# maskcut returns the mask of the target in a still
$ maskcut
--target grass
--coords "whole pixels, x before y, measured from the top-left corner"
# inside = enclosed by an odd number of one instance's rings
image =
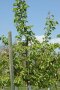
[[[32,86],[32,90],[48,90],[48,88],[43,88],[45,89],[41,88],[43,89],[38,89],[38,87]],[[58,87],[53,86],[53,88],[52,86],[50,90],[60,90],[60,86],[56,86]],[[27,90],[27,87],[19,87],[19,89],[17,90]],[[0,90],[10,90],[10,88],[8,87],[4,88],[6,89],[1,89],[0,87]]]

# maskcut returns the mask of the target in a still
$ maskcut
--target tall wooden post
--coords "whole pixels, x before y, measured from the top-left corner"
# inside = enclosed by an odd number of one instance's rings
[[[8,32],[8,38],[9,50],[9,64],[10,68],[9,66],[10,70],[10,74],[11,86],[11,90],[15,90],[14,85],[14,73],[13,62],[13,58],[12,45],[12,36],[11,32]]]

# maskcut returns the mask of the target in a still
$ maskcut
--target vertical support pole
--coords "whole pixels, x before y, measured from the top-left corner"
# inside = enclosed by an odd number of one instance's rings
[[[13,58],[12,45],[12,36],[11,32],[8,32],[8,39],[9,51],[9,64],[10,68],[9,66],[10,70],[10,74],[11,86],[11,90],[15,90],[14,83],[14,73],[13,62]]]

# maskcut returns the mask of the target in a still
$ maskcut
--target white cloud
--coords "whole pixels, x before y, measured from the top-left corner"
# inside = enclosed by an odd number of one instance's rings
[[[42,42],[44,37],[44,35],[40,35],[42,36],[36,36],[36,39],[40,42]]]
[[[55,39],[51,39],[50,42],[51,43],[59,43],[60,45],[60,38],[53,38]]]
[[[49,43],[59,43],[60,45],[60,38],[54,38],[50,40]],[[40,35],[42,36],[36,36],[36,38],[41,44],[43,42],[44,36],[45,35]],[[17,43],[19,42],[18,40]],[[23,40],[24,40],[24,39],[23,38]]]
[[[48,42],[53,43],[60,43],[60,38],[55,38],[53,39],[52,39]],[[36,36],[36,39],[41,42],[43,41],[44,35],[40,35],[42,36]]]

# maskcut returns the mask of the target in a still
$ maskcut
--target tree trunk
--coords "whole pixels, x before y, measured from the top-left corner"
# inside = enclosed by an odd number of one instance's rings
[[[20,89],[16,86],[15,85],[15,90],[19,90]]]
[[[31,85],[29,83],[27,86],[27,90],[32,90],[31,87]]]
[[[49,86],[48,90],[51,90]]]

